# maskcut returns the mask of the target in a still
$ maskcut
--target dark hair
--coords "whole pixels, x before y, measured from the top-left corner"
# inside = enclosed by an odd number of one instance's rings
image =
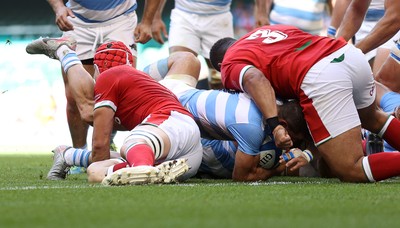
[[[220,71],[220,66],[217,64],[221,63],[228,48],[236,42],[236,39],[230,37],[226,37],[217,41],[212,47],[210,51],[210,61],[212,65],[216,70]]]
[[[285,100],[281,103],[283,104],[278,105],[278,116],[286,121],[290,130],[297,134],[302,133],[303,133],[308,140],[311,140],[310,136],[305,118],[300,105],[298,101],[293,99],[291,100]]]

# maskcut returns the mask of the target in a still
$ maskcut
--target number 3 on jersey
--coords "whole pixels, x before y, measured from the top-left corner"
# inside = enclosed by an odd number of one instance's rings
[[[258,38],[265,38],[261,41],[264,43],[269,44],[277,42],[283,40],[287,38],[287,34],[284,33],[279,31],[272,31],[269,29],[264,29],[266,30],[260,29],[250,35],[246,40],[252,40]]]

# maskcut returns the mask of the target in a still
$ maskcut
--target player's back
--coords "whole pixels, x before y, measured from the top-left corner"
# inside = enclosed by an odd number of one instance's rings
[[[178,97],[181,103],[194,117],[202,133],[202,137],[216,139],[233,140],[236,134],[256,134],[263,131],[262,120],[262,115],[252,100],[246,94],[242,93],[221,91],[219,90],[203,90],[193,89]]]
[[[131,129],[144,120],[149,115],[155,112],[168,114],[172,111],[178,111],[181,113],[191,116],[189,112],[181,105],[173,93],[161,85],[149,76],[140,71],[137,70],[130,66],[124,65],[111,68],[105,71],[97,78],[95,86],[95,108],[102,106],[109,106],[114,109],[116,118],[117,116],[120,120],[122,125],[127,128]]]
[[[347,44],[343,39],[333,39],[326,37],[312,35],[301,30],[293,26],[278,25],[260,27],[250,32],[237,41],[227,50],[222,63],[221,68],[222,79],[226,88],[235,89],[239,90],[238,85],[234,85],[231,80],[226,79],[230,77],[232,78],[242,74],[244,67],[253,66],[262,71],[266,78],[270,81],[276,92],[281,98],[292,99],[297,97],[303,78],[311,67],[322,58],[332,53]]]

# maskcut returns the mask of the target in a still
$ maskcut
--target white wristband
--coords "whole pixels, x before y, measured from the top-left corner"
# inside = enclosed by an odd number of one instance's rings
[[[302,152],[302,156],[309,162],[311,162],[313,160],[313,156],[311,152],[309,150],[305,150]]]

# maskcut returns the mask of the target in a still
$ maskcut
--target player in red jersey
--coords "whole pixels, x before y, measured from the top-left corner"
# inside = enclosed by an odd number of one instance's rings
[[[374,102],[376,94],[374,82],[370,68],[361,51],[343,40],[311,35],[291,26],[276,25],[260,27],[244,36],[237,41],[230,38],[225,38],[215,43],[210,53],[212,63],[216,69],[221,71],[223,84],[226,88],[238,90],[247,92],[254,100],[267,120],[267,124],[273,129],[273,134],[278,146],[282,148],[288,148],[292,146],[290,137],[278,121],[275,100],[275,95],[284,98],[298,99],[302,108],[311,134],[315,144],[329,167],[342,181],[353,182],[373,182],[400,175],[400,153],[380,153],[364,157],[360,138],[361,126],[381,136],[396,148],[400,150],[400,122],[392,117],[379,110]],[[296,162],[294,159],[286,165]]]
[[[100,74],[96,78],[94,97],[95,101],[94,110],[92,156],[94,161],[109,159],[109,142],[113,126],[117,125],[130,132],[121,149],[121,156],[127,160],[128,165],[132,167],[119,170],[110,174],[103,180],[103,184],[118,184],[122,182],[135,183],[136,178],[140,178],[143,169],[149,171],[149,176],[155,172],[155,178],[151,177],[150,182],[160,182],[158,172],[164,172],[153,165],[168,160],[184,158],[189,165],[178,171],[184,176],[178,177],[182,180],[194,176],[201,162],[202,154],[202,149],[199,130],[190,113],[183,107],[172,93],[149,76],[129,66],[132,55],[127,47],[122,42],[109,42],[100,46],[96,52],[94,62]],[[175,172],[170,172],[169,177],[162,176],[164,183],[175,179]],[[139,175],[136,175],[138,169]],[[178,163],[178,165],[186,165]]]
[[[48,174],[47,178],[51,180],[58,180],[65,179],[68,167],[77,162],[74,158],[81,157],[79,164],[86,167],[103,161],[109,166],[108,175],[104,177],[103,184],[109,185],[153,183],[168,183],[185,180],[195,175],[200,165],[202,157],[202,148],[200,140],[200,132],[192,116],[179,102],[173,93],[144,73],[133,68],[133,56],[129,49],[121,42],[109,42],[102,45],[97,49],[94,60],[96,71],[95,76],[96,82],[91,94],[85,93],[87,102],[81,102],[86,110],[93,110],[88,115],[88,123],[92,119],[93,130],[92,151],[64,146],[60,146],[55,149],[53,165]],[[53,42],[43,42],[36,47],[38,53],[56,57],[64,66],[67,75],[71,74],[83,76],[87,74],[73,49],[66,40],[52,39]],[[121,150],[121,156],[126,159],[126,163],[110,159],[110,138],[113,129],[130,131],[130,135],[125,140]],[[99,182],[103,179],[90,181]],[[77,86],[76,91],[82,88]],[[154,165],[162,163],[155,167]]]

